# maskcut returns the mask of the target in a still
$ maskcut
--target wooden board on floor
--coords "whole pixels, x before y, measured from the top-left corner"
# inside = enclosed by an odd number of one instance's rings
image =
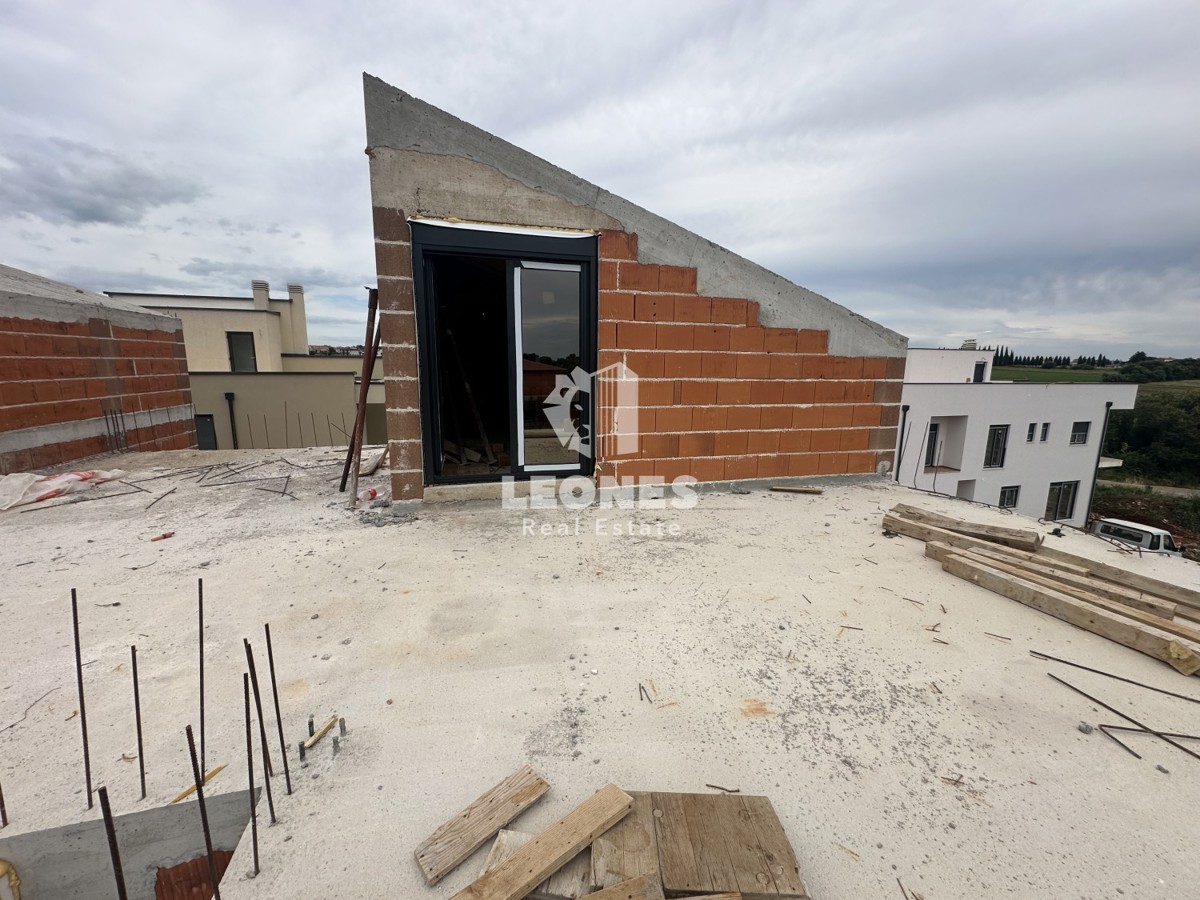
[[[1190,675],[1200,670],[1200,648],[1168,632],[1138,622],[1128,617],[1073,598],[1059,591],[1041,587],[1026,580],[997,570],[978,558],[973,559],[965,555],[949,555],[943,562],[943,568],[948,572],[980,586],[1099,635],[1168,663],[1183,674]]]
[[[587,895],[583,900],[663,900],[664,896],[658,876],[644,875],[623,881],[615,885]]]
[[[808,494],[824,494],[824,488],[808,486],[786,485],[774,485],[769,489],[774,492],[778,492]]]
[[[958,533],[1027,551],[1035,551],[1043,540],[1043,536],[1034,530],[976,523],[941,514],[904,504],[898,504],[891,510],[892,514],[920,523],[931,525]]]
[[[591,872],[591,853],[585,849],[528,894],[529,900],[575,900],[589,893],[593,887]],[[508,829],[499,832],[480,872],[480,878],[499,865],[536,836],[532,834]]]
[[[592,883],[598,888],[606,888],[639,877],[657,877],[659,873],[658,849],[650,794],[646,792],[629,792],[633,803],[631,811],[620,823],[596,839],[591,849]]]
[[[541,833],[494,869],[454,895],[453,900],[520,900],[625,816],[632,807],[632,798],[610,783],[593,795],[557,822]]]
[[[705,894],[739,893],[747,900],[775,900],[779,898],[809,898],[792,849],[768,798],[756,796],[653,793],[651,799],[659,853],[660,871],[664,893],[671,896]]]
[[[416,849],[415,856],[428,885],[434,885],[478,848],[547,792],[551,786],[527,765],[489,790],[459,814],[444,823]]]

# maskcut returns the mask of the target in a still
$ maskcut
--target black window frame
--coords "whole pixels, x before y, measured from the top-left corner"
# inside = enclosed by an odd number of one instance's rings
[[[496,475],[445,476],[439,469],[441,460],[434,448],[440,447],[443,435],[440,419],[441,398],[438,380],[432,373],[438,372],[438,341],[436,312],[428,301],[429,270],[427,255],[487,256],[506,260],[507,343],[509,360],[508,385],[513,404],[510,414],[510,443],[524,438],[517,433],[516,363],[512,352],[514,328],[514,268],[523,260],[579,264],[581,268],[581,366],[592,372],[597,370],[598,340],[598,237],[564,237],[451,227],[410,221],[413,268],[413,284],[418,336],[419,394],[421,409],[422,452],[425,484],[495,483],[507,475],[518,481],[539,477],[593,476],[600,437],[594,434],[592,456],[582,456],[579,472],[525,471],[515,464],[516,443],[510,449],[513,460],[510,470]],[[585,425],[595,421],[594,402],[583,407]]]
[[[1033,423],[1030,423],[1028,427],[1026,442],[1031,444],[1035,440],[1037,433],[1037,422]]]
[[[939,423],[931,422],[928,427],[927,432],[927,440],[925,456],[925,468],[932,468],[937,466],[937,443],[940,431]]]
[[[1005,463],[1010,425],[991,425],[989,428],[983,464],[983,468],[1003,468]],[[997,435],[1000,442],[998,463],[996,459],[996,447]]]
[[[1019,503],[1020,491],[1020,485],[1001,486],[998,503],[998,507],[1002,509],[1015,509]],[[1005,500],[1007,492],[1011,492],[1011,502],[1006,504]]]
[[[1087,421],[1078,421],[1073,423],[1070,435],[1069,444],[1075,446],[1082,446],[1087,444],[1090,436],[1090,430],[1091,420]],[[1077,441],[1077,438],[1081,433],[1082,439]],[[1082,425],[1082,431],[1079,430]]]
[[[1042,424],[1040,438],[1039,442],[1047,442],[1051,423],[1047,422]]]
[[[987,365],[985,361],[975,362],[972,379],[972,383],[983,383],[986,372]]]
[[[1078,499],[1080,481],[1050,482],[1047,498],[1045,521],[1063,521],[1073,517],[1074,507]],[[1070,487],[1069,504],[1065,513],[1062,512],[1063,500],[1063,489]],[[1051,515],[1051,502],[1057,490],[1058,496],[1054,499],[1055,507],[1055,515]]]
[[[250,331],[225,331],[230,369],[230,373],[249,374],[254,374],[258,372],[257,363],[257,350],[254,332]],[[253,369],[237,368],[235,364],[234,338],[249,338],[250,346],[250,358],[253,364]]]

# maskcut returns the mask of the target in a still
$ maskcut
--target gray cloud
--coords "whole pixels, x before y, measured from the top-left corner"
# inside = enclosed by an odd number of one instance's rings
[[[0,215],[39,219],[50,224],[105,224],[127,226],[141,224],[149,211],[165,206],[196,201],[204,192],[194,180],[177,174],[162,172],[113,152],[86,143],[54,137],[37,138],[8,138],[0,149]]]
[[[6,146],[0,168],[0,244],[24,267],[60,276],[65,267],[113,279],[85,287],[245,293],[253,277],[307,285],[313,342],[362,339],[345,319],[361,316],[361,284],[373,282],[370,206],[359,78],[363,69],[928,345],[967,336],[1041,352],[1200,354],[1200,128],[1200,57],[1194,50],[1200,7],[1186,0],[1051,4],[1036,0],[764,3],[612,1],[602,7],[489,0],[474,4],[300,4],[283,20],[272,3],[215,0],[188,17],[187,36],[149,0],[118,0],[117,11],[81,6],[68,18],[35,4],[17,5],[0,34],[0,82],[28,85],[0,96],[0,135],[71,135]],[[121,66],[97,64],[93,49],[100,41]],[[169,171],[145,162],[170,159]],[[397,33],[409,49],[396,56]]]

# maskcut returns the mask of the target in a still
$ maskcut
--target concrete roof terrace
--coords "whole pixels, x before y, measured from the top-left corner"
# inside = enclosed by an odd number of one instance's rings
[[[262,623],[270,621],[296,791],[285,797],[282,777],[272,779],[280,824],[269,828],[260,802],[262,874],[253,880],[244,838],[221,887],[226,900],[307,896],[447,898],[478,874],[482,850],[435,888],[425,888],[411,852],[437,825],[526,762],[551,782],[551,792],[514,824],[539,831],[610,780],[627,789],[705,791],[706,782],[770,796],[793,845],[811,894],[820,900],[899,896],[896,878],[926,898],[1188,896],[1200,878],[1192,831],[1178,813],[1200,802],[1195,761],[1160,743],[1135,737],[1142,761],[1076,724],[1113,718],[1051,680],[1029,650],[1044,651],[1195,697],[1200,686],[1162,664],[944,574],[915,540],[881,536],[880,516],[898,501],[963,515],[966,505],[876,480],[829,482],[823,495],[704,493],[693,510],[517,510],[482,502],[349,512],[336,492],[337,450],[287,451],[288,463],[268,451],[124,455],[98,464],[131,469],[129,481],[209,462],[263,463],[242,475],[277,479],[211,488],[175,477],[143,482],[141,493],[0,517],[7,581],[0,603],[5,665],[0,690],[0,768],[11,824],[1,837],[100,816],[85,809],[68,592],[78,588],[95,784],[107,784],[117,814],[164,804],[191,782],[183,727],[197,724],[196,578],[205,586],[208,765],[229,764],[209,785],[213,794],[246,788],[242,708],[243,636],[253,641],[263,676]],[[1072,669],[1054,669],[1067,680],[1160,728],[1195,733],[1190,704]],[[1196,587],[1200,569],[1180,559],[1120,559],[1097,540],[1070,533],[1053,545]],[[135,749],[128,658],[133,642],[139,649],[149,798],[138,801],[137,765],[121,758]],[[310,713],[320,721],[336,711],[351,729],[339,757],[321,744],[302,770],[293,752]],[[972,519],[1011,526],[1014,517],[973,505]],[[294,499],[270,492],[288,475]],[[634,536],[611,534],[632,521]]]

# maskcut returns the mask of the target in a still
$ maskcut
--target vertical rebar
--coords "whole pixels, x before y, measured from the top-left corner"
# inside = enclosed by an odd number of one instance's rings
[[[189,724],[186,728],[186,734],[194,777],[197,798],[201,817],[203,833],[205,841],[209,871],[215,900],[220,900],[219,882],[212,843],[203,790],[203,780],[196,750],[192,729]]]
[[[127,900],[127,893],[116,835],[106,787],[101,785],[98,791],[111,857],[119,900]]]
[[[254,773],[250,702],[250,694],[249,673],[243,673],[245,716],[245,728],[248,770],[250,815],[254,870],[254,875],[258,875],[260,871]]]
[[[7,827],[8,823],[7,811],[4,799],[2,783],[0,783],[0,829]]]
[[[264,770],[264,784],[267,796],[269,812],[272,826],[277,821],[274,809],[270,778],[272,774],[265,724],[263,716],[261,698],[251,646],[249,641],[244,638],[244,644],[247,660],[250,680],[253,692],[257,716],[259,724],[260,740]]]
[[[206,770],[205,690],[204,659],[204,608],[203,579],[198,577],[198,636],[199,658],[199,712],[200,734],[200,764],[202,772]]]
[[[146,799],[146,783],[140,698],[136,645],[131,645],[131,658],[136,730],[138,759],[139,760],[141,799]]]
[[[76,589],[71,588],[71,596],[78,694],[82,735],[85,776],[88,809],[93,808],[92,785],[84,687],[82,668],[78,610]]]
[[[264,627],[275,713],[277,722],[277,727],[287,794],[292,794],[292,786],[290,778],[290,773],[286,750],[286,744],[283,731],[279,698],[275,668],[273,658],[273,649],[269,624],[264,622]],[[287,487],[285,482],[285,493]]]

